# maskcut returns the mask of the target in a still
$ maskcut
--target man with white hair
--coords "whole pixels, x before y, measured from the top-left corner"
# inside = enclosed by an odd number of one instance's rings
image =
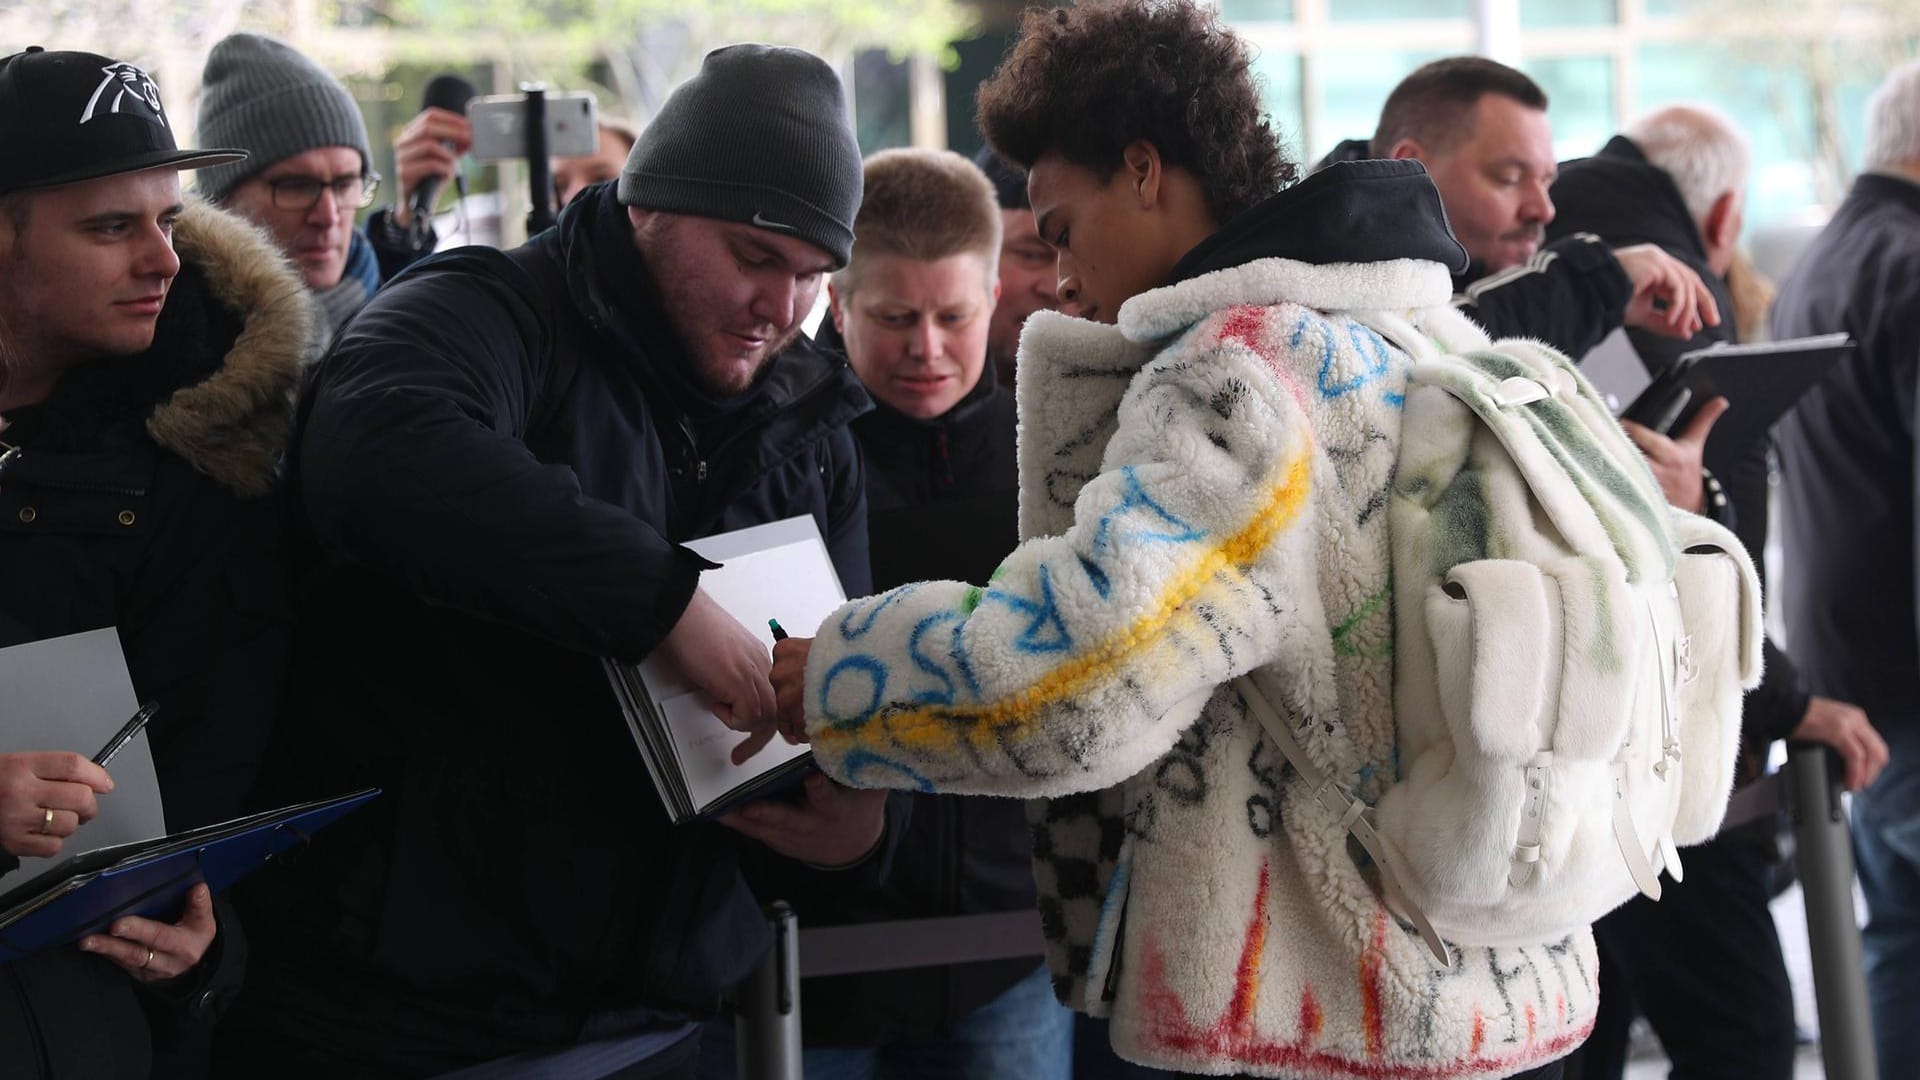
[[[1602,991],[1595,1032],[1582,1052],[1585,1077],[1618,1077],[1624,1068],[1627,1027],[1636,1003],[1658,1033],[1678,1076],[1792,1077],[1794,1053],[1793,999],[1777,933],[1768,908],[1770,869],[1777,860],[1771,820],[1763,820],[1687,850],[1684,881],[1666,882],[1660,902],[1636,899],[1599,921],[1594,928],[1601,953]],[[1564,164],[1551,194],[1560,211],[1548,234],[1588,232],[1614,245],[1653,243],[1700,274],[1722,312],[1733,311],[1725,277],[1738,249],[1750,162],[1747,138],[1729,118],[1707,105],[1681,104],[1658,109],[1637,119],[1592,157]],[[1744,702],[1742,782],[1753,779],[1770,743],[1783,737],[1829,743],[1847,760],[1850,786],[1867,783],[1885,760],[1885,750],[1860,708],[1810,693],[1791,659],[1768,642],[1765,680]],[[1755,552],[1763,548],[1767,529],[1768,447],[1764,440],[1742,447],[1697,438],[1726,405],[1716,399],[1675,439],[1628,422],[1627,428],[1664,480],[1678,473],[1681,454],[1703,455],[1708,492],[1695,494],[1696,508],[1723,518]],[[1629,329],[1630,340],[1650,371],[1660,371],[1687,351],[1736,337],[1735,319],[1728,318],[1683,342]]]
[[[1866,167],[1822,234],[1813,243],[1782,290],[1771,323],[1777,337],[1845,330],[1859,343],[1859,349],[1798,404],[1776,431],[1782,474],[1783,543],[1791,574],[1782,585],[1783,610],[1796,655],[1814,688],[1864,705],[1892,748],[1888,768],[1852,800],[1856,865],[1870,916],[1863,933],[1877,1049],[1883,1077],[1897,1074],[1920,1058],[1920,879],[1920,637],[1916,634],[1915,433],[1920,411],[1920,65],[1913,61],[1889,75],[1868,103]]]

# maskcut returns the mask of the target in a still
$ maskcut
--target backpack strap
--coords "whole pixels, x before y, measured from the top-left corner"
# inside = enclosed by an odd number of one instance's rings
[[[1249,675],[1233,679],[1234,688],[1241,694],[1273,743],[1289,761],[1301,781],[1307,785],[1309,797],[1337,816],[1340,825],[1355,837],[1379,870],[1382,888],[1390,905],[1406,917],[1413,925],[1431,953],[1443,967],[1452,967],[1452,960],[1446,945],[1421,909],[1408,896],[1401,884],[1399,852],[1371,825],[1366,804],[1341,787],[1319,769],[1293,735],[1280,715]]]
[[[1675,556],[1665,499],[1643,458],[1593,389],[1563,357],[1533,343],[1513,339],[1477,353],[1445,356],[1413,364],[1412,382],[1434,386],[1455,397],[1498,440],[1549,518],[1575,553],[1596,558],[1617,558],[1626,565],[1630,581],[1671,579]]]

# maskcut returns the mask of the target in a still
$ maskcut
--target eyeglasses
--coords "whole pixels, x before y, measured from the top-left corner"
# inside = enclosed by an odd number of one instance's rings
[[[331,191],[337,206],[356,210],[371,205],[381,179],[378,173],[370,172],[363,175],[352,175],[323,180],[311,177],[291,177],[269,181],[273,205],[278,209],[292,211],[307,211],[313,209],[319,202],[323,192]]]

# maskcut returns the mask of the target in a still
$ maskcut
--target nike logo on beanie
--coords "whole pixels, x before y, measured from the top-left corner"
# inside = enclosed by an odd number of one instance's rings
[[[795,232],[798,230],[793,226],[766,219],[760,212],[756,211],[751,220],[752,224],[759,227],[789,232]]]

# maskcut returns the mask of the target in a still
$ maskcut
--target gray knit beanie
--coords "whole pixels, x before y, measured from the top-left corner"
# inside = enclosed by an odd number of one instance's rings
[[[250,155],[244,162],[202,169],[196,177],[199,192],[218,203],[237,185],[286,158],[320,147],[346,146],[359,152],[363,170],[370,168],[371,154],[364,121],[350,94],[338,80],[303,55],[277,40],[253,34],[235,33],[215,44],[203,72],[197,132],[201,144],[244,148]]]
[[[708,53],[698,74],[675,89],[631,150],[617,187],[618,201],[628,206],[742,222],[800,238],[824,250],[843,268],[852,250],[852,224],[862,196],[862,162],[838,76],[826,62],[800,49],[741,43]]]

